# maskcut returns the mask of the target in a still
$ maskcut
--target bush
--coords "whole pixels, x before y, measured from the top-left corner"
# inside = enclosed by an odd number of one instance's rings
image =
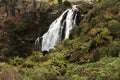
[[[113,57],[118,57],[120,53],[120,44],[119,43],[115,43],[111,45],[109,49],[108,54]]]
[[[70,37],[68,38],[73,39],[79,36],[81,31],[81,28],[77,26],[73,26],[75,27],[71,30],[70,35]]]
[[[97,48],[94,53],[93,57],[91,58],[91,62],[99,61],[101,58],[106,57],[118,57],[120,53],[119,47],[120,49],[120,43],[119,43],[114,42],[106,46],[102,46]]]
[[[108,23],[108,29],[109,29],[111,34],[113,37],[114,38],[120,38],[120,22],[116,20],[110,20]]]
[[[19,66],[21,66],[23,64],[24,60],[25,59],[18,57],[17,57],[10,59],[9,62],[10,65]]]
[[[62,4],[62,0],[57,0],[58,2],[58,4]]]
[[[65,5],[63,6],[70,7],[71,5],[71,3],[67,0],[65,0],[63,4]]]

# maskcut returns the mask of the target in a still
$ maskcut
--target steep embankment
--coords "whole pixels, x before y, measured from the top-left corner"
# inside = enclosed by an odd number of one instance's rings
[[[99,60],[101,58],[106,56],[110,56],[117,57],[119,55],[120,49],[120,38],[119,40],[120,31],[119,33],[120,27],[120,5],[118,0],[112,1],[107,0],[105,1],[101,1],[101,2],[96,4],[92,7],[95,7],[89,11],[82,21],[81,20],[80,26],[76,26],[71,33],[71,40],[65,41],[64,46],[69,47],[68,49],[69,51],[69,55],[66,57],[72,62],[76,62],[81,63],[93,61]]]
[[[54,4],[52,5],[47,2],[36,2],[32,0],[30,1],[22,0],[16,1],[18,0],[8,0],[6,3],[6,0],[3,0],[0,4],[1,8],[0,6],[0,61],[4,61],[9,58],[6,57],[11,57],[15,56],[26,57],[29,55],[31,55],[34,49],[34,42],[37,36],[41,36],[48,30],[49,26],[53,20],[54,20],[67,8],[69,7],[62,4]]]

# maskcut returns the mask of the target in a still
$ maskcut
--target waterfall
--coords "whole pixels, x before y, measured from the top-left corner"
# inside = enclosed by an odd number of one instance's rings
[[[63,40],[65,40],[69,38],[70,32],[72,28],[73,28],[76,23],[76,19],[77,13],[76,14],[77,9],[75,4],[74,6],[73,4],[72,9],[68,9],[63,12],[59,18],[58,18],[54,21],[53,21],[48,30],[41,38],[42,38],[42,42],[40,46],[40,42],[39,37],[37,38],[35,42],[35,47],[36,45],[39,49],[41,46],[41,51],[49,51],[50,49],[54,49],[55,46]]]

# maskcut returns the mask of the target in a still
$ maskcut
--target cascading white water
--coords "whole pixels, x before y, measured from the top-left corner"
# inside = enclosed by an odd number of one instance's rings
[[[41,51],[49,51],[50,49],[54,49],[54,48],[60,41],[68,39],[70,34],[70,30],[73,28],[76,23],[76,15],[77,17],[76,9],[77,11],[76,5],[73,5],[72,9],[68,9],[63,12],[62,15],[53,22],[52,23],[49,28],[49,29],[42,37]],[[38,48],[40,46],[39,41],[39,37],[38,37],[35,42],[35,46],[36,44]]]

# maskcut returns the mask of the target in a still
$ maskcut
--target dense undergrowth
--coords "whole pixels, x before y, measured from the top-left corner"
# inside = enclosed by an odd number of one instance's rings
[[[71,33],[71,40],[69,40],[67,45],[69,46],[69,54],[72,55],[69,60],[74,62],[78,61],[82,61],[79,59],[85,60],[86,63],[86,60],[90,61],[94,61],[98,60],[102,57],[109,56],[117,57],[119,55],[120,49],[119,31],[120,25],[119,27],[120,19],[119,21],[120,15],[119,8],[120,8],[119,4],[119,0],[112,1],[108,0],[104,1],[100,1],[102,2],[95,4],[93,9],[90,10],[85,17],[81,22],[79,27],[75,27]],[[72,57],[76,56],[75,57],[75,58]]]
[[[93,63],[89,63],[83,64],[82,65],[74,63],[70,63],[66,60],[62,59],[66,56],[64,54],[58,53],[54,53],[47,55],[49,56],[44,56],[40,53],[35,52],[32,56],[27,59],[22,59],[17,57],[11,60],[9,64],[3,63],[0,64],[1,73],[0,78],[3,80],[37,80],[97,80],[95,79],[100,80],[119,80],[120,78],[120,69],[119,71],[120,65],[120,57],[107,57],[103,58],[99,61]]]
[[[3,80],[120,80],[120,29],[120,1],[118,0],[101,0],[101,1],[93,5],[93,8],[87,12],[85,12],[86,14],[80,23],[79,26],[75,26],[74,28],[71,32],[70,39],[62,42],[57,46],[55,50],[51,50],[49,54],[43,56],[41,52],[37,51],[33,51],[33,53],[28,57],[27,58],[17,57],[16,56],[9,58],[7,62],[4,62],[0,63],[0,79]]]

